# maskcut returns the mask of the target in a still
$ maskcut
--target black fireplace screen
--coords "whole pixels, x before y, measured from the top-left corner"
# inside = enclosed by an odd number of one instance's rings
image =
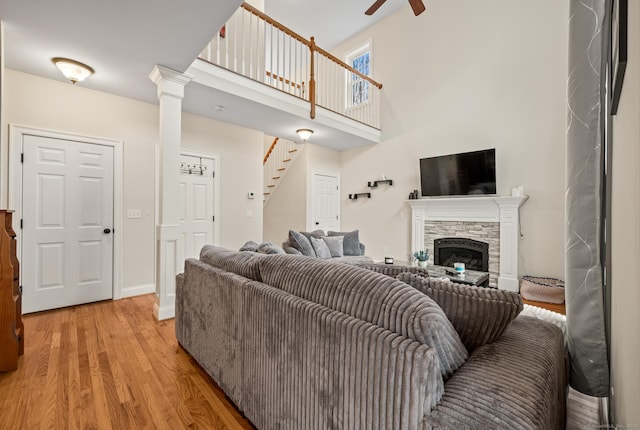
[[[488,243],[466,238],[444,238],[434,240],[434,264],[442,266],[453,267],[454,263],[458,262],[465,263],[465,269],[482,271],[487,272],[489,255],[488,250]]]

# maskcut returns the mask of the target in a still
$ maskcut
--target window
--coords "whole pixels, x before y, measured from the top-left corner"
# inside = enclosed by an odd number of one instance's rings
[[[369,87],[370,83],[366,80],[354,73],[347,72],[346,98],[347,102],[347,107],[355,107],[369,101]],[[370,76],[371,70],[371,52],[369,42],[367,44],[356,50],[347,56],[347,64],[351,65],[354,69],[367,76]]]

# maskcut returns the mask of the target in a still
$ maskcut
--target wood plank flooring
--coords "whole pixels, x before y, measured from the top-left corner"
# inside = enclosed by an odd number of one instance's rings
[[[154,295],[147,295],[130,299],[102,302],[34,314],[25,316],[25,353],[15,373],[0,373],[0,429],[196,429],[251,429],[251,424],[240,415],[221,390],[178,344],[175,337],[173,320],[157,322],[152,315]]]
[[[173,319],[157,323],[152,314],[154,295],[148,295],[117,301],[107,301],[24,316],[25,332],[25,353],[16,372],[0,374],[0,430],[34,429],[252,429],[251,423],[244,419],[220,389],[176,342]],[[598,415],[598,401],[573,391],[569,397],[567,430],[595,428]]]

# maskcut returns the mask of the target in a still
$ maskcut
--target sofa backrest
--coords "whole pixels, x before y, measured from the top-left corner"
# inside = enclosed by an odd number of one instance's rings
[[[221,269],[237,274],[256,281],[262,282],[259,266],[260,259],[269,258],[269,255],[247,251],[234,251],[223,248],[210,245],[206,245],[201,249],[200,256],[200,261]]]
[[[443,377],[448,378],[463,364],[467,357],[467,352],[455,330],[440,307],[430,298],[404,283],[395,279],[378,273],[348,265],[302,256],[276,255],[259,261],[259,269],[262,282],[300,297],[356,317],[420,342],[437,350]]]

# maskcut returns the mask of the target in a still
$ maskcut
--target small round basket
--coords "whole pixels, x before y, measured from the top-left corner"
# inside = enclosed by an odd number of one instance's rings
[[[565,297],[564,282],[558,279],[541,277],[523,276],[521,281],[520,292],[523,298],[533,301],[558,304],[564,303]]]

